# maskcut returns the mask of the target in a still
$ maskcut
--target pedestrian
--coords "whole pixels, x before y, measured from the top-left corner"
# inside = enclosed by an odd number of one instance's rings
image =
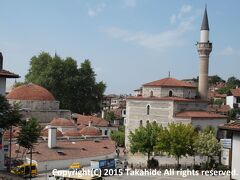
[[[117,148],[116,150],[117,158],[119,158],[120,150]]]
[[[124,167],[124,171],[126,171],[128,165],[128,161],[125,159],[123,163]]]

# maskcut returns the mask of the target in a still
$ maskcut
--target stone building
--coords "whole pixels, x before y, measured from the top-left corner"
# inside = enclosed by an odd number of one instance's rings
[[[178,123],[191,124],[200,131],[210,125],[217,129],[219,124],[226,123],[227,121],[227,117],[221,114],[211,113],[207,111],[208,107],[208,101],[207,97],[208,93],[208,67],[209,55],[211,51],[212,45],[209,41],[209,29],[207,11],[205,10],[204,16],[201,29],[200,42],[197,43],[197,47],[199,54],[200,61],[199,76],[199,85],[197,87],[190,83],[185,81],[181,81],[170,77],[144,84],[135,96],[129,97],[127,99],[126,117],[125,142],[127,148],[129,148],[129,143],[128,138],[130,131],[133,131],[141,125],[146,125],[146,123],[155,121],[159,124],[166,126],[170,123]]]
[[[30,83],[31,84],[28,84],[22,85],[11,90],[9,93],[6,97],[11,105],[12,104],[18,103],[19,104],[21,109],[21,113],[23,114],[24,118],[28,118],[33,117],[37,119],[40,123],[48,123],[54,118],[58,118],[58,117],[70,119],[71,115],[71,114],[70,110],[65,110],[59,109],[59,101],[56,101],[53,95],[46,89],[38,85]]]

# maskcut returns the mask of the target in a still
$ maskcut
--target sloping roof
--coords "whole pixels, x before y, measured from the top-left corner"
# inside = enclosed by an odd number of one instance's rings
[[[196,88],[195,86],[190,83],[183,81],[178,80],[174,78],[166,78],[162,79],[155,81],[144,84],[142,85],[145,86],[152,86],[167,87],[183,87],[192,88]]]
[[[216,105],[208,105],[208,111],[210,112],[214,112],[218,113],[216,112],[222,113],[226,113],[230,110],[230,106],[228,105],[220,105],[222,106]]]
[[[80,131],[73,129],[71,129],[62,133],[64,134],[62,135],[67,136],[81,136],[81,135]]]
[[[16,74],[6,70],[2,69],[0,71],[0,77],[13,78],[20,78],[20,76]]]
[[[85,126],[89,125],[89,123],[90,121],[92,126],[107,127],[109,126],[109,122],[107,120],[94,116],[87,116],[78,114],[77,117],[77,123],[78,125],[82,124],[83,125],[87,125]]]
[[[6,97],[7,99],[22,100],[35,100],[50,101],[54,101],[55,99],[53,95],[46,89],[38,85],[30,83],[31,84],[28,84],[22,85],[13,89],[12,90]]]
[[[219,128],[224,130],[239,131],[240,133],[240,122],[230,122],[232,123],[223,124],[219,125]]]
[[[184,111],[180,112],[175,115],[176,117],[191,118],[227,118],[227,116],[214,113],[210,113],[206,111]]]
[[[191,102],[208,102],[207,100],[199,99],[182,98],[180,97],[150,97],[134,96],[129,96],[131,97],[127,97],[127,99],[132,100],[143,100],[158,101],[176,101]]]
[[[97,142],[93,141],[77,141],[73,143],[74,142],[68,141],[57,141],[57,147],[53,149],[49,149],[48,146],[47,142],[40,142],[36,144],[33,151],[38,153],[33,153],[32,155],[34,160],[40,162],[58,160],[78,159],[81,158],[101,156],[107,155],[115,152],[115,145],[114,141],[108,140],[101,140]],[[17,146],[14,142],[12,145],[12,157],[16,157],[16,150],[18,150],[19,146]],[[25,150],[21,146],[20,150],[20,154],[21,153]],[[62,155],[58,153],[60,151],[64,153],[64,155]],[[27,157],[29,157],[29,154],[27,154]]]
[[[48,137],[48,129],[44,129],[43,131],[42,129],[41,136],[46,137]],[[63,135],[61,131],[57,130],[56,133],[56,137],[63,137]]]
[[[227,94],[221,94],[216,92],[210,91],[208,93],[208,97],[209,99],[214,98],[226,98]]]
[[[73,122],[70,120],[63,118],[54,118],[50,123],[51,126],[60,126],[64,127],[68,126],[72,127],[75,126]]]
[[[235,88],[237,89],[232,89],[230,90],[232,95],[236,97],[240,97],[240,88]]]
[[[85,127],[80,130],[80,134],[86,136],[98,136],[102,135],[99,129],[95,127],[91,126],[87,126]]]

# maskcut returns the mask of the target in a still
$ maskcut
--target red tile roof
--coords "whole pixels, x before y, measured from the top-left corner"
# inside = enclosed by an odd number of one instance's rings
[[[159,101],[157,100],[166,101],[176,101],[191,102],[208,102],[207,100],[197,99],[192,99],[177,97],[150,97],[134,96],[129,96],[131,97],[127,97],[127,99],[136,100],[154,100]]]
[[[78,136],[82,136],[81,135],[80,131],[76,130],[72,129],[74,130],[70,130],[63,132],[64,137],[65,136],[76,136],[74,137]]]
[[[48,129],[44,129],[43,131],[42,129],[41,136],[46,137],[48,137]],[[57,130],[56,133],[56,137],[63,137],[63,135],[61,131]]]
[[[174,78],[165,78],[163,79],[162,79],[155,81],[144,84],[143,86],[158,86],[163,87],[161,86],[166,87],[182,87],[193,88],[197,88],[191,84],[187,82],[178,80]]]
[[[214,112],[218,113],[216,112],[222,113],[226,113],[230,110],[230,106],[228,105],[220,105],[222,106],[216,105],[209,105],[208,107],[208,111],[210,112]]]
[[[240,88],[235,88],[237,89],[231,89],[231,94],[236,97],[240,97]]]
[[[87,116],[78,114],[77,116],[76,114],[77,118],[77,124],[80,125],[80,124],[88,126],[89,124],[90,121],[92,125],[92,126],[107,127],[109,126],[109,122],[107,120],[94,116]]]
[[[6,97],[7,99],[22,100],[35,100],[50,101],[54,101],[55,99],[53,95],[46,89],[38,85],[34,84],[25,84],[27,85],[22,85],[13,89],[12,90]]]
[[[240,131],[240,122],[230,122],[232,123],[223,124],[219,125],[219,128],[225,130]]]
[[[60,126],[64,127],[68,126],[73,127],[75,126],[74,123],[70,120],[63,118],[54,118],[50,123],[51,126]]]
[[[210,113],[206,111],[182,111],[184,112],[180,112],[175,115],[177,117],[193,118],[227,118],[227,116],[213,113]]]
[[[84,128],[80,130],[80,134],[86,136],[98,136],[102,135],[102,134],[98,128],[91,126],[86,126],[88,127],[84,127]]]
[[[101,156],[107,155],[115,152],[115,144],[113,141],[109,140],[99,140],[98,142],[92,141],[78,141],[74,142],[68,141],[57,141],[57,147],[53,149],[49,149],[47,143],[48,142],[40,142],[34,147],[33,154],[33,159],[39,162],[49,161],[60,160],[74,159],[90,157]],[[14,143],[13,145],[12,143],[12,157],[16,157],[16,150],[18,150],[18,146]],[[25,151],[24,150],[21,146],[20,150],[20,154]],[[64,153],[64,156],[57,152],[60,151]],[[29,157],[29,154],[26,155]]]
[[[216,92],[209,91],[208,93],[208,97],[209,99],[214,98],[226,98],[227,95],[225,94],[220,94]]]
[[[0,72],[0,77],[13,78],[20,78],[20,76],[18,75],[3,69],[1,69]]]

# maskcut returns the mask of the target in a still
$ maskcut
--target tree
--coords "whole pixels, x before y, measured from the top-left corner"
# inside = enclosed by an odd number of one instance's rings
[[[145,126],[141,126],[133,131],[135,132],[130,132],[129,138],[130,144],[130,150],[133,154],[137,152],[146,153],[147,153],[148,161],[149,163],[150,156],[153,151],[154,153],[154,149],[157,143],[157,138],[162,129],[162,126],[160,126],[156,123],[154,122],[152,123],[147,123],[147,125]]]
[[[23,147],[29,150],[30,150],[30,177],[31,179],[31,175],[32,157],[32,150],[34,147],[34,143],[35,145],[38,141],[38,139],[40,136],[42,128],[40,126],[37,120],[33,118],[31,119],[22,121],[20,125],[20,130],[19,135],[17,139],[19,146]]]
[[[229,120],[233,120],[236,119],[237,112],[236,109],[230,109],[227,114],[229,118]]]
[[[179,161],[182,156],[190,155],[194,155],[195,154],[194,149],[192,145],[196,136],[196,131],[194,131],[194,129],[190,124],[186,125],[185,125],[181,123],[175,124],[176,123],[172,123],[167,126],[169,127],[165,127],[163,131],[161,131],[158,137],[157,146],[156,144],[156,149],[160,151],[166,152],[166,153],[175,157],[177,161],[177,165],[179,168]]]
[[[113,111],[108,111],[110,112],[106,112],[105,119],[109,121],[114,121],[116,119],[115,115]]]
[[[224,104],[225,102],[225,100],[221,99],[215,99],[213,103],[214,104],[220,106]]]
[[[209,84],[212,85],[222,82],[225,82],[222,78],[217,75],[213,75],[215,76],[211,76],[211,78],[209,80]]]
[[[195,143],[196,151],[198,153],[204,156],[207,156],[207,167],[209,164],[210,160],[212,160],[214,156],[217,156],[219,154],[221,147],[220,143],[218,141],[215,136],[213,132],[209,131],[211,132],[206,132],[200,133]]]
[[[16,125],[21,121],[21,117],[22,117],[20,113],[19,112],[18,107],[17,105],[13,105],[13,106],[9,104],[7,100],[4,96],[0,95],[0,120],[1,118],[0,124],[0,128],[4,129],[8,129],[12,126]]]
[[[117,131],[115,131],[111,133],[111,139],[116,142],[117,145],[120,146],[124,146],[125,144],[125,132]]]
[[[231,88],[227,86],[225,87],[220,88],[216,91],[220,94],[229,94],[230,92],[230,90]]]
[[[229,77],[227,81],[227,86],[231,89],[236,88],[236,86],[240,86],[240,80],[233,76],[231,77]]]
[[[37,56],[31,57],[30,68],[25,78],[26,83],[34,83],[42,86],[49,90],[55,97],[60,103],[60,107],[64,109],[70,109],[72,112],[89,114],[99,112],[101,108],[101,104],[103,96],[106,86],[103,82],[96,82],[96,75],[93,69],[89,60],[84,60],[79,69],[76,61],[70,57],[63,59],[57,55],[51,57],[47,52],[42,52]]]
[[[210,125],[208,125],[204,130],[203,132],[208,134],[209,133],[216,134],[216,131],[214,127]]]

